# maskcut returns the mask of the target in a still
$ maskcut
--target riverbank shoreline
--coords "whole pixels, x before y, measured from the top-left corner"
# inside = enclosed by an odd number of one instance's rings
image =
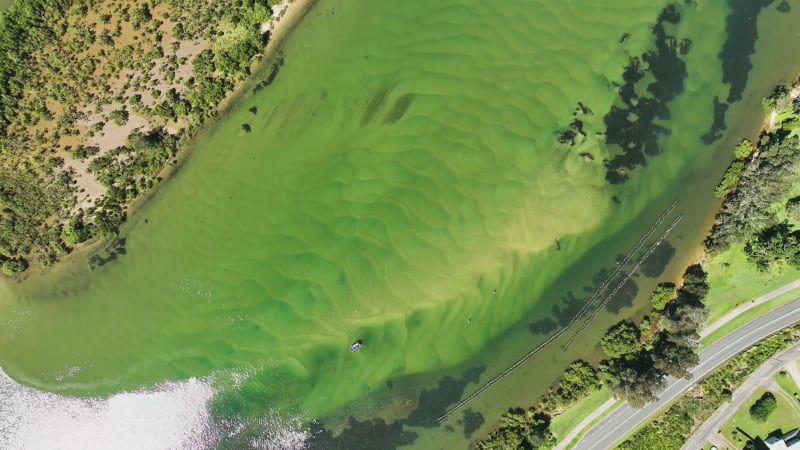
[[[19,283],[31,278],[35,278],[47,275],[106,249],[120,238],[128,233],[134,222],[130,219],[137,214],[181,168],[192,153],[192,149],[197,146],[208,130],[218,125],[261,80],[280,60],[282,46],[302,20],[312,9],[318,0],[290,0],[281,4],[276,18],[270,22],[271,26],[266,31],[270,33],[269,39],[262,51],[251,63],[251,74],[230,92],[218,105],[216,116],[206,120],[203,124],[187,130],[181,137],[174,155],[156,175],[157,183],[141,195],[131,201],[125,209],[126,219],[115,236],[104,236],[92,241],[79,243],[71,247],[69,253],[60,257],[52,266],[33,265],[24,272],[9,278]]]
[[[280,57],[280,50],[282,45],[295,28],[316,3],[318,0],[292,0],[275,21],[271,31],[269,40],[260,58],[251,64],[251,74],[227,95],[217,107],[217,115],[200,126],[184,135],[178,146],[175,157],[158,173],[159,185],[166,183],[178,172],[191,153],[192,148],[195,147],[208,130],[218,125],[227,115],[259,81],[261,75],[265,73]],[[159,191],[160,187],[155,186],[144,194],[130,203],[126,211],[129,219],[141,209]],[[126,220],[120,235],[127,231],[130,220]],[[107,238],[104,243],[109,243]]]

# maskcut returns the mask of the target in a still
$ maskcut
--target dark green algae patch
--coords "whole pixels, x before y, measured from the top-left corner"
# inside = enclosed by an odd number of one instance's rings
[[[683,92],[685,80],[689,75],[683,58],[691,49],[693,41],[667,32],[668,26],[680,24],[681,16],[677,4],[671,4],[663,10],[653,28],[654,48],[637,57],[633,57],[623,71],[623,82],[618,90],[620,104],[616,105],[604,116],[606,143],[620,147],[622,153],[605,162],[607,169],[606,179],[613,184],[624,183],[629,177],[629,172],[639,166],[647,166],[647,157],[657,156],[663,150],[659,144],[659,137],[669,135],[671,131],[658,123],[671,119],[668,103]],[[723,101],[715,97],[712,104],[713,121],[709,130],[699,138],[703,144],[710,145],[719,140],[726,129],[725,116],[730,104],[741,100],[747,81],[748,75],[753,68],[751,57],[755,52],[755,43],[758,38],[757,19],[762,10],[773,4],[773,0],[727,0],[731,10],[726,19],[726,31],[727,37],[719,55],[723,71],[722,82],[729,85],[727,100]],[[655,80],[645,85],[649,96],[637,95],[637,84],[644,82],[646,72]],[[685,4],[692,8],[697,6],[694,2],[687,0]],[[624,34],[619,43],[623,44],[627,38]]]

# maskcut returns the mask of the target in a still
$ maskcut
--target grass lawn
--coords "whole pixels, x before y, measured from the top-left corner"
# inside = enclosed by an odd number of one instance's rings
[[[708,273],[709,292],[704,301],[710,312],[706,324],[712,323],[734,308],[790,282],[800,277],[800,270],[787,265],[772,268],[768,274],[758,271],[754,265],[748,261],[743,251],[744,243],[734,244],[728,250],[708,258],[702,265]],[[787,220],[793,227],[798,228],[800,224],[787,215],[785,201],[781,200],[768,206],[775,214],[778,221]],[[792,299],[795,295],[787,298],[788,293],[767,303],[760,313],[763,313]],[[800,197],[800,182],[795,182],[787,194],[787,198]],[[720,337],[726,333],[721,329],[706,338],[711,338],[716,335]],[[750,313],[748,319],[755,318],[758,314]],[[732,331],[735,327],[729,327],[726,332]],[[748,320],[740,320],[741,325]],[[711,343],[704,339],[705,344]]]
[[[786,431],[796,428],[800,420],[800,414],[788,402],[782,395],[775,395],[778,406],[765,423],[757,423],[752,420],[749,413],[750,406],[767,390],[761,387],[749,398],[722,428],[723,435],[732,443],[743,446],[749,440],[742,432],[754,439],[758,437],[764,439],[777,430]]]
[[[719,339],[748,322],[800,296],[800,289],[795,289],[750,309],[737,316],[726,324],[705,337],[700,341],[703,347],[707,347]],[[726,308],[723,314],[731,309],[732,308]],[[710,313],[715,314],[715,310],[711,309]],[[790,278],[787,282],[792,281]]]
[[[603,388],[581,400],[569,408],[562,414],[554,418],[551,423],[550,429],[556,436],[562,438],[566,435],[587,416],[612,397],[609,389]]]
[[[799,393],[800,395],[800,390],[797,386],[792,377],[787,371],[781,370],[773,375],[773,377],[782,389],[789,395],[796,398]]]
[[[709,310],[709,316],[706,323],[712,323],[732,309],[757,297],[775,289],[800,277],[800,270],[789,267],[774,270],[769,273],[759,272],[746,258],[742,250],[743,245],[739,244],[726,251],[709,258],[703,265],[704,269],[709,273],[708,281],[710,288],[709,292],[704,301]]]

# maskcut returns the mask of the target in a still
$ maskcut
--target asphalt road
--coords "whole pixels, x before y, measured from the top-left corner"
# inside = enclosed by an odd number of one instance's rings
[[[727,440],[717,433],[721,428],[731,417],[752,395],[757,389],[772,382],[772,375],[785,367],[791,372],[795,366],[795,361],[800,358],[800,342],[769,359],[756,370],[734,391],[730,402],[726,402],[703,423],[682,446],[682,450],[702,450],[707,442],[714,443],[713,439],[718,441],[717,448],[724,448],[731,447],[727,442],[725,446],[719,445]],[[800,375],[796,379],[793,374],[793,380],[800,380]]]
[[[691,372],[693,376],[692,380],[676,379],[672,377],[667,377],[667,387],[659,396],[659,400],[641,409],[635,409],[625,404],[619,407],[586,432],[574,448],[582,450],[598,450],[612,448],[615,443],[647,419],[659,409],[669,403],[695,382],[741,351],[778,330],[800,321],[800,297],[750,322],[698,353],[700,362]]]

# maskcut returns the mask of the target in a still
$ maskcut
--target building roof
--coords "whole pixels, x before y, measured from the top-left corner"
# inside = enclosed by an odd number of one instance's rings
[[[770,450],[800,450],[800,429],[794,429],[780,436],[769,436],[764,442]]]

